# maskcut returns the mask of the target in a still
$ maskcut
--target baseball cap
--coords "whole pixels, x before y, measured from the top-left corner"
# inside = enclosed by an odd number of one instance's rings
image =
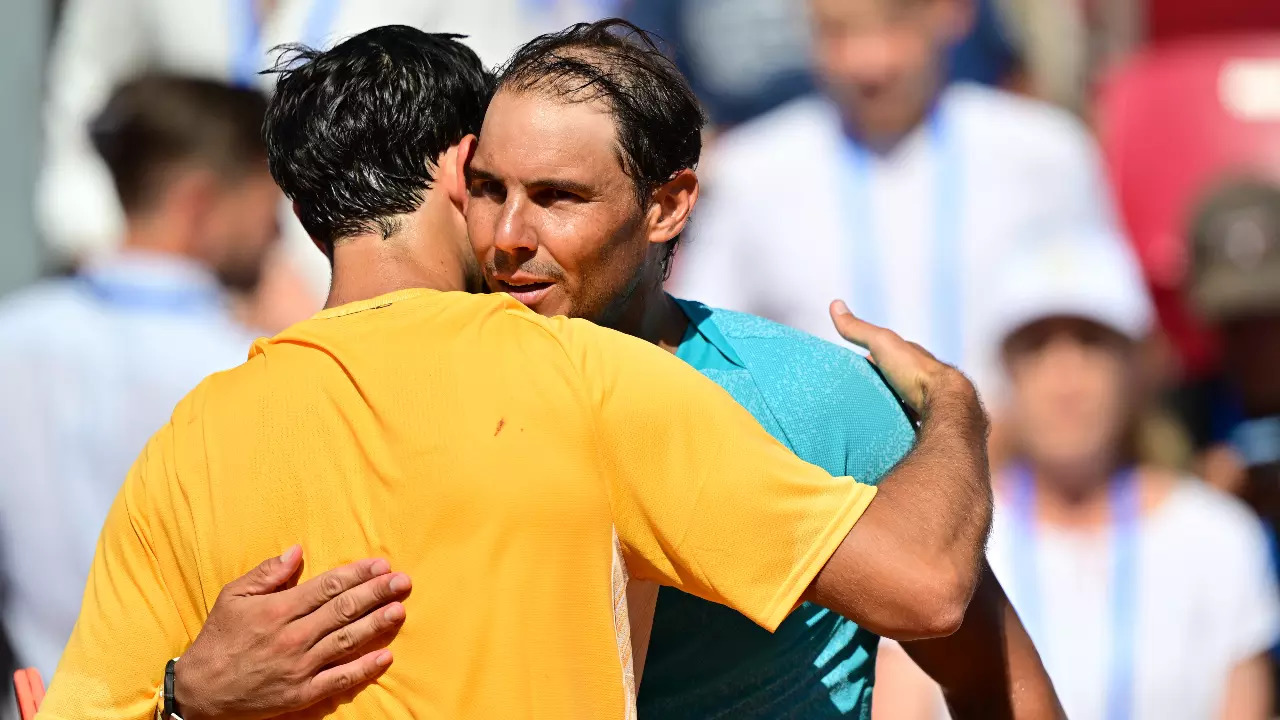
[[[1055,317],[1074,317],[1093,321],[1135,341],[1143,339],[1153,326],[1154,310],[1136,256],[1124,238],[1109,230],[1098,228],[1021,243],[999,268],[989,296],[991,301],[989,314],[991,337],[998,346],[1020,329],[1038,321]]]
[[[1192,222],[1192,259],[1188,290],[1194,306],[1208,319],[1219,320],[1245,315],[1269,312],[1280,313],[1280,185],[1265,180],[1243,179],[1224,184],[1209,194]]]

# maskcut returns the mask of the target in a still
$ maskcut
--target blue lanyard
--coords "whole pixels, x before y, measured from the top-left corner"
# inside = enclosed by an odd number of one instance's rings
[[[232,53],[231,82],[240,87],[255,87],[258,73],[264,68],[265,48],[261,47],[262,25],[255,11],[255,0],[230,0],[231,22],[234,47]],[[338,0],[313,0],[302,35],[302,43],[312,47],[320,47],[333,24],[340,4]]]
[[[115,282],[82,274],[79,279],[90,293],[101,302],[126,310],[183,314],[199,312],[222,307],[222,296],[218,291],[206,287],[192,288],[158,287]]]
[[[935,150],[933,264],[929,277],[932,287],[931,336],[923,342],[938,358],[956,365],[962,360],[963,344],[961,277],[963,273],[960,253],[963,181],[961,153],[950,122],[945,119],[943,109],[939,105],[928,120],[929,139]],[[887,309],[874,203],[872,196],[872,160],[870,151],[852,139],[845,140],[850,225],[853,243],[854,312],[870,322],[880,325],[892,325]]]
[[[1132,716],[1134,676],[1135,636],[1137,617],[1139,556],[1140,494],[1135,472],[1131,469],[1117,474],[1112,480],[1109,489],[1113,554],[1112,558],[1110,592],[1111,649],[1109,660],[1105,715],[1106,720],[1126,720]],[[1013,525],[1015,531],[1011,550],[1014,586],[1019,602],[1017,608],[1029,631],[1042,645],[1047,637],[1036,564],[1036,499],[1034,481],[1028,468],[1020,467],[1013,470]]]

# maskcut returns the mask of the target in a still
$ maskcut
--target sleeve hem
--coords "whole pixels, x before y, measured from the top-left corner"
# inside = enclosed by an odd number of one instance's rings
[[[876,487],[853,481],[850,495],[844,505],[814,544],[803,561],[791,575],[770,603],[762,618],[761,626],[773,633],[787,616],[800,604],[801,598],[818,573],[827,562],[865,511],[876,494]]]

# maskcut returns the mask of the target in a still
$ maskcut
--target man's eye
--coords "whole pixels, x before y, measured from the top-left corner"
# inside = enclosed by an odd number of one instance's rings
[[[546,205],[562,202],[568,202],[573,203],[580,202],[584,199],[579,195],[570,191],[556,188],[547,188],[537,194],[537,200],[539,204]]]
[[[473,196],[491,198],[500,201],[505,197],[505,189],[501,183],[491,180],[477,181],[472,183],[472,192]]]

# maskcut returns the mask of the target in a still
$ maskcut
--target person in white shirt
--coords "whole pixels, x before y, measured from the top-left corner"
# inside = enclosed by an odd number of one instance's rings
[[[1095,145],[1077,119],[1052,106],[972,83],[945,84],[947,50],[964,35],[972,19],[973,0],[809,0],[818,72],[825,94],[798,99],[725,135],[708,158],[704,203],[692,221],[688,245],[673,277],[675,291],[719,306],[758,314],[832,340],[827,304],[832,297],[847,297],[854,312],[922,344],[971,375],[981,391],[990,386],[994,369],[981,363],[986,342],[977,335],[985,274],[1012,246],[1035,236],[1041,227],[1101,228],[1120,239]]]
[[[389,24],[407,24],[427,31],[460,33],[488,66],[501,62],[521,43],[541,31],[551,17],[558,27],[570,18],[591,20],[610,5],[604,0],[158,0],[67,0],[50,56],[49,91],[46,107],[46,158],[37,189],[37,215],[40,228],[55,254],[73,261],[115,247],[123,220],[107,171],[93,151],[84,129],[114,87],[139,71],[164,71],[219,80],[270,92],[274,76],[258,74],[273,64],[272,49],[282,44],[299,42],[319,48],[368,29]],[[261,325],[274,331],[317,310],[327,294],[331,270],[286,208],[282,208],[285,239],[280,257],[274,258],[264,279]]]
[[[1268,652],[1280,634],[1280,604],[1262,523],[1243,503],[1198,481],[1141,464],[1135,442],[1141,381],[1138,344],[1152,328],[1153,312],[1135,259],[1107,237],[1069,235],[1016,251],[992,284],[984,307],[1001,345],[1009,392],[1005,410],[1014,450],[1012,464],[995,475],[996,512],[987,557],[1036,644],[1069,718],[1076,720],[1261,720],[1272,717],[1272,684]],[[908,720],[943,716],[940,701],[930,696],[929,684],[899,649],[885,648],[878,671],[877,717]]]
[[[278,233],[277,214],[280,192],[270,176],[261,131],[267,103],[262,94],[203,80],[151,75],[128,82],[116,92],[94,124],[93,139],[111,173],[127,218],[121,250],[90,260],[77,276],[45,280],[0,301],[0,554],[0,582],[6,591],[0,619],[20,661],[50,678],[75,621],[100,528],[119,487],[139,449],[165,423],[177,402],[208,374],[242,363],[253,336],[232,320],[224,287],[252,286]]]

